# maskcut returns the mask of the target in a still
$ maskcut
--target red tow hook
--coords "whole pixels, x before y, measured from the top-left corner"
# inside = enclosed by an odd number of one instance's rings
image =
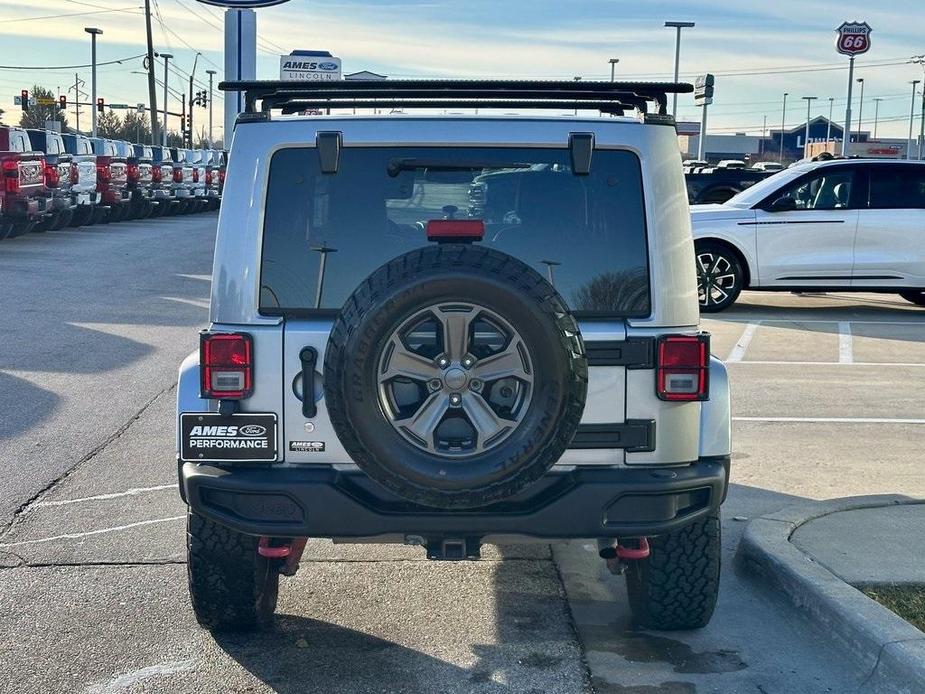
[[[271,538],[263,536],[259,538],[257,551],[260,556],[271,559],[285,559],[279,569],[280,573],[287,576],[293,576],[299,568],[299,562],[306,546],[307,538],[294,538],[290,540],[285,540],[283,544],[271,544]]]
[[[646,537],[641,537],[637,539],[638,547],[628,547],[620,545],[618,540],[611,545],[600,542],[599,556],[604,559],[610,572],[617,575],[624,573],[627,561],[641,560],[650,557],[650,546]]]

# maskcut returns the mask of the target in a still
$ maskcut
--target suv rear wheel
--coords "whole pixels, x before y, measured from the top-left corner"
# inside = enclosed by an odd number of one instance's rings
[[[479,246],[444,244],[406,253],[378,269],[349,297],[331,333],[325,357],[325,401],[338,438],[357,465],[373,478],[406,499],[432,507],[462,509],[488,505],[514,495],[546,473],[570,444],[584,409],[587,386],[587,365],[578,325],[555,289],[533,269],[511,256]]]
[[[698,284],[698,296],[701,312],[716,312],[724,310],[733,304],[744,287],[744,271],[737,255],[724,244],[712,242],[697,243],[695,249]]]
[[[721,529],[719,511],[668,534],[649,539],[650,557],[629,562],[626,575],[629,603],[635,622],[647,628],[661,630],[679,630],[701,628],[710,621],[718,597],[721,557]]]
[[[190,511],[188,515],[187,533],[188,583],[191,600],[195,615],[200,625],[214,631],[250,630],[271,624],[277,601],[279,577],[278,561],[258,555],[258,538],[239,533]]]
[[[925,306],[925,290],[911,290],[899,292],[900,296],[910,302],[919,306]]]

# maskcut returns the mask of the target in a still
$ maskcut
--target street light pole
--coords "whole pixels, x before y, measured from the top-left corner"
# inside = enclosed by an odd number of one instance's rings
[[[818,98],[815,96],[803,96],[802,99],[806,100],[807,104],[807,118],[805,127],[804,144],[804,158],[809,158],[809,140],[810,128],[811,106],[812,101]]]
[[[879,114],[879,104],[882,99],[881,97],[874,98],[875,104],[875,114],[873,132],[873,139],[877,141],[877,134]]]
[[[862,119],[863,109],[864,87],[864,78],[859,78],[856,80],[860,85],[860,97],[859,104],[858,119],[857,142],[860,143],[861,139],[861,133]]]
[[[908,149],[906,159],[912,159],[912,140],[914,123],[914,119],[916,99],[916,87],[922,80],[911,80],[912,90],[912,96],[909,121],[908,138]]]
[[[163,82],[164,90],[164,116],[162,134],[162,146],[167,146],[167,138],[168,98],[168,63],[169,59],[173,58],[173,54],[162,53],[157,57],[162,57],[164,60],[164,78]]]
[[[843,130],[842,155],[846,156],[848,152],[848,147],[851,135],[851,121],[852,93],[854,78],[854,71],[855,55],[849,56],[849,64],[848,87],[845,121],[845,125]]]
[[[680,51],[681,39],[681,30],[684,28],[691,28],[695,26],[694,22],[665,21],[664,26],[676,29],[676,40],[674,70],[674,82],[677,83],[679,79]],[[677,93],[673,93],[672,115],[676,120],[677,104]]]
[[[209,76],[209,100],[208,104],[209,112],[209,125],[208,129],[209,137],[209,142],[210,148],[214,147],[213,130],[213,79],[217,71],[213,69],[208,69],[207,73]]]
[[[583,79],[579,76],[574,76],[573,79],[576,83]],[[580,102],[576,102],[576,106],[574,111],[574,115],[578,116],[578,103]]]
[[[782,122],[780,136],[780,146],[779,163],[783,164],[784,144],[784,140],[786,116],[786,105],[788,93],[784,93],[783,97],[782,118]]]
[[[827,128],[826,139],[826,151],[828,151],[828,144],[831,140],[831,131],[833,112],[834,104],[834,100],[833,96],[828,98],[830,106],[829,113]]]
[[[610,58],[608,62],[609,62],[611,69],[611,74],[610,81],[613,82],[615,81],[615,65],[620,62],[618,58]]]
[[[103,30],[93,27],[87,27],[83,30],[91,35],[91,64],[92,68],[91,79],[92,83],[91,90],[91,117],[92,137],[97,138],[97,71],[96,48],[96,36],[102,34]]]
[[[202,53],[197,52],[194,58],[194,64],[189,77],[189,118],[187,127],[189,132],[188,145],[192,149],[194,145],[193,140],[193,122],[194,100],[194,95],[193,90],[195,73],[198,62],[198,58]]]

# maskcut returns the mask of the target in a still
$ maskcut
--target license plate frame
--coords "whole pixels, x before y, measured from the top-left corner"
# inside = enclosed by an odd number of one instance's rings
[[[180,412],[179,425],[180,459],[185,462],[278,463],[278,416],[274,413],[237,413],[226,415],[210,412]]]

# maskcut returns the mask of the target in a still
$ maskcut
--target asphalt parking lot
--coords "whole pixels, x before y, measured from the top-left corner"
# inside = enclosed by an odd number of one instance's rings
[[[206,323],[215,215],[33,235],[0,244],[0,567],[0,692],[262,692],[703,692],[842,692],[862,689],[866,675],[785,601],[736,569],[733,558],[745,520],[801,500],[889,492],[925,497],[921,436],[925,429],[925,312],[894,295],[745,294],[734,310],[705,319],[714,354],[728,361],[733,390],[734,442],[733,484],[724,511],[724,576],[718,611],[708,629],[672,634],[637,631],[629,623],[622,580],[608,575],[589,544],[498,546],[477,563],[431,563],[418,548],[310,543],[298,575],[282,582],[277,627],[260,635],[213,637],[196,627],[185,590],[183,507],[175,490],[173,402],[176,366],[196,345],[198,329]]]

